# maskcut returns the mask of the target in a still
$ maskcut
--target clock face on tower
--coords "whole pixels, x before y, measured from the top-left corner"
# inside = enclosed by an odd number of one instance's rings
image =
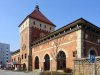
[[[22,50],[25,50],[26,49],[26,45],[24,43],[22,46]]]

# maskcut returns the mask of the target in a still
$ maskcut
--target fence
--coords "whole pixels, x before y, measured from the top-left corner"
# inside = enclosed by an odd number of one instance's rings
[[[90,60],[85,58],[80,59],[74,60],[74,75],[100,75],[100,58],[96,58],[94,63],[90,63]]]

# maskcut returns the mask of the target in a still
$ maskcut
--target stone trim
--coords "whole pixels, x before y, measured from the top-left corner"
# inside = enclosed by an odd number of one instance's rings
[[[49,50],[53,48],[55,48],[55,46],[51,47],[38,51],[32,53],[35,53],[43,51]],[[68,44],[76,41],[77,40],[72,40],[72,41],[65,43],[58,45],[60,46]],[[63,50],[64,50],[64,49],[63,48]]]

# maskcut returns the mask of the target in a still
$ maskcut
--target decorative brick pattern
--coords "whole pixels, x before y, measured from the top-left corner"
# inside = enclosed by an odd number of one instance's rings
[[[74,74],[77,75],[93,75],[93,73],[96,75],[100,75],[100,58],[96,58],[95,63],[90,63],[90,60],[85,58],[86,59],[80,59],[74,60]]]

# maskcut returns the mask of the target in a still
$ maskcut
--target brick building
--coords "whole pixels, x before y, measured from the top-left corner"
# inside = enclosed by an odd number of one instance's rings
[[[45,70],[51,70],[55,71],[57,70],[61,70],[65,68],[73,68],[73,60],[76,58],[82,58],[87,57],[91,54],[96,55],[94,56],[99,56],[100,54],[100,28],[93,24],[89,22],[82,18],[79,19],[68,24],[61,28],[57,30],[55,30],[56,25],[55,25],[43,15],[39,9],[39,7],[40,6],[36,5],[35,10],[25,18],[19,26],[20,30],[20,57],[21,61],[20,64],[24,64],[28,70],[38,70],[41,68],[43,68]]]

